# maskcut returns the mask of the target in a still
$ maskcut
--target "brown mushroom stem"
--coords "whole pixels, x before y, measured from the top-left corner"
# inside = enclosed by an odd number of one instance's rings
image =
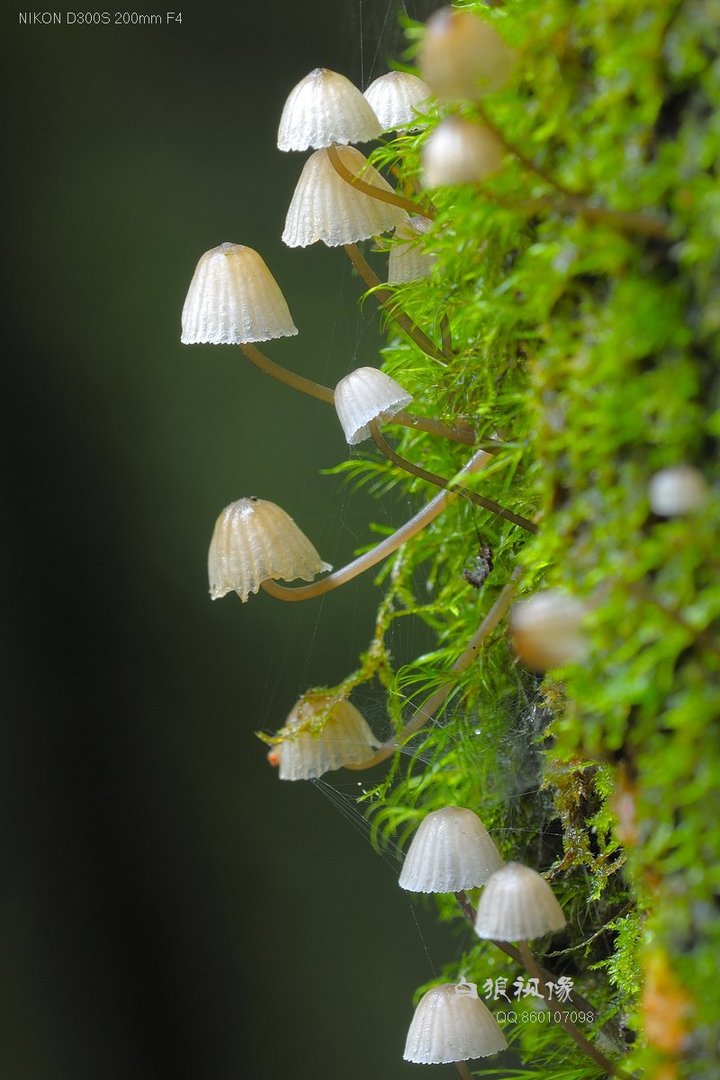
[[[448,480],[415,464],[396,453],[383,437],[376,421],[371,421],[368,426],[372,436],[377,446],[386,457],[405,471],[441,488],[447,488]],[[460,494],[477,505],[519,526],[528,532],[537,534],[538,526],[528,518],[514,513],[493,500],[487,498],[465,488],[454,487]]]
[[[523,965],[532,978],[538,980],[538,989],[542,997],[551,1007],[551,1014],[560,1018],[556,1021],[571,1037],[582,1051],[610,1075],[625,1079],[629,1076],[592,1044],[570,1020],[565,1018],[563,1009],[553,1011],[551,995],[545,990],[541,989],[544,985],[543,973],[529,947],[526,941],[520,941],[517,946]]]
[[[580,197],[572,195],[563,195],[520,200],[504,198],[478,186],[481,195],[499,206],[522,213],[532,215],[542,212],[551,212],[572,214],[592,222],[605,223],[622,232],[641,235],[654,239],[666,239],[668,235],[666,222],[658,216],[642,212],[627,212],[590,204]]]
[[[239,345],[248,360],[265,373],[298,391],[334,406],[334,393],[331,388],[315,382],[297,374],[271,360],[253,344],[246,343]],[[436,419],[418,416],[403,410],[387,419],[386,423],[396,423],[415,430],[421,430],[433,435],[471,446],[476,444],[476,434],[471,428],[446,424]]]
[[[521,572],[516,569],[510,581],[502,590],[497,599],[466,647],[450,669],[447,682],[420,706],[399,733],[387,740],[369,760],[356,765],[347,765],[343,767],[355,770],[363,770],[373,767],[387,759],[428,722],[433,718],[450,693],[456,683],[455,676],[465,671],[476,658],[481,647],[508,611],[514,594],[516,580]]]
[[[447,315],[443,314],[440,320],[440,327],[443,346],[443,351],[448,354],[454,355],[451,327],[449,319]]]
[[[588,1000],[573,988],[569,994],[568,1002],[577,1010],[598,1014],[598,1009]],[[491,939],[493,945],[519,965],[525,966],[521,951],[510,943]],[[612,1041],[619,1053],[625,1052],[626,1048],[622,1040],[618,1027],[611,1021],[607,1021],[602,1028],[603,1033]],[[476,913],[463,890],[454,894],[457,901],[468,922],[474,929]],[[543,982],[557,983],[557,976],[547,968],[534,962],[541,976],[533,975],[533,977],[540,977]]]
[[[466,1062],[463,1061],[455,1062],[456,1068],[460,1076],[465,1080],[472,1080],[472,1075]]]
[[[400,207],[412,215],[421,215],[431,220],[435,215],[434,207],[424,201],[420,203],[411,200],[393,191],[387,191],[369,183],[349,170],[342,161],[335,146],[327,147],[329,159],[338,175],[345,181],[363,193],[378,200]]]
[[[564,195],[571,197],[578,195],[566,187],[552,175],[539,166],[519,148],[508,140],[502,131],[488,115],[485,109],[480,102],[475,102],[475,109],[485,126],[490,129],[503,146],[506,151],[518,159],[527,170],[534,173],[548,184]]]
[[[322,595],[346,583],[385,559],[424,528],[458,497],[458,493],[450,488],[439,494],[412,518],[391,535],[345,566],[316,581],[304,586],[292,587],[282,586],[270,578],[262,583],[262,588],[271,595],[284,601],[301,601]],[[493,458],[483,450],[478,449],[457,475],[467,475],[484,467]]]
[[[391,290],[381,287],[382,283],[365,259],[356,244],[345,244],[345,250],[353,265],[368,288],[373,290],[373,295],[383,309],[408,335],[426,355],[443,363],[454,357],[452,352],[437,347],[431,340],[397,304]]]

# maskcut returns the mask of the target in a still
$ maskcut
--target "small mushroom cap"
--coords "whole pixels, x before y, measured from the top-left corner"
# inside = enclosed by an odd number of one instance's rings
[[[234,590],[244,603],[251,593],[257,593],[262,582],[271,579],[311,581],[319,572],[332,569],[330,565],[322,561],[315,548],[287,513],[274,503],[254,498],[243,498],[226,507],[217,519],[208,554],[208,567],[210,594],[213,601]]]
[[[400,284],[423,279],[430,276],[435,260],[435,255],[424,250],[418,242],[419,238],[429,230],[431,222],[420,215],[410,217],[396,229],[393,243],[389,250],[388,267],[388,282],[392,284]]]
[[[655,514],[666,517],[680,516],[693,513],[701,509],[707,501],[709,493],[708,486],[702,474],[690,465],[679,465],[662,469],[653,475],[649,484],[648,494],[651,507]]]
[[[274,746],[267,758],[279,767],[279,779],[292,781],[317,778],[329,771],[351,764],[361,764],[369,759],[379,744],[362,715],[349,701],[343,699],[332,705],[324,725],[318,732],[312,732],[312,719],[328,707],[328,699],[319,694],[299,699],[292,711],[282,732],[288,736]]]
[[[530,667],[538,671],[544,671],[570,663],[581,662],[587,655],[588,645],[581,628],[582,621],[587,612],[585,604],[577,598],[557,588],[539,592],[513,606],[511,614],[511,633],[514,648],[521,660]]]
[[[224,243],[205,253],[199,260],[187,294],[182,313],[182,343],[237,344],[268,340],[298,334],[281,290],[260,255],[248,246]]]
[[[503,88],[507,83],[516,64],[516,54],[503,40],[491,25],[469,12],[458,11],[448,7],[438,11],[427,21],[419,59],[421,74],[437,97],[443,100],[477,100],[485,94]]]
[[[363,193],[344,180],[335,170],[325,148],[315,152],[306,162],[293,195],[286,219],[282,240],[290,247],[305,247],[320,240],[332,247],[353,243],[392,229],[409,216],[403,209]],[[336,147],[338,155],[347,169],[375,187],[388,192],[394,190],[353,146]]]
[[[413,74],[399,71],[391,71],[373,81],[363,94],[377,116],[383,131],[402,130],[415,130],[419,127],[417,109],[427,104],[432,95],[431,89],[424,81]]]
[[[511,862],[492,875],[485,886],[479,901],[475,926],[475,930],[480,938],[507,941],[529,940],[564,929],[566,920],[561,908],[550,887],[543,877],[532,869],[519,863]]]
[[[507,1042],[501,1029],[492,1014],[478,996],[476,984],[474,983],[446,984],[432,988],[420,999],[408,1032],[403,1058],[408,1061],[421,1064],[441,1064],[489,1056],[507,1048]]]
[[[423,183],[428,188],[459,184],[480,182],[499,170],[506,152],[498,137],[485,125],[454,117],[448,117],[440,123],[427,140],[422,151]]]
[[[324,68],[316,68],[298,83],[289,94],[282,112],[278,133],[278,148],[283,151],[301,151],[311,148],[323,148],[336,143],[345,144],[372,140],[381,133],[381,125],[371,106],[357,87],[343,75]]]
[[[370,437],[369,423],[374,420],[382,420],[393,416],[412,401],[412,397],[400,384],[380,370],[370,367],[361,367],[348,374],[337,385],[334,392],[335,407],[348,444],[355,445]]]
[[[445,893],[456,892],[483,885],[492,874],[503,866],[503,861],[494,843],[477,814],[468,809],[457,807],[446,807],[430,813],[424,818],[414,836],[406,855],[399,881],[400,887],[411,892],[426,893]]]

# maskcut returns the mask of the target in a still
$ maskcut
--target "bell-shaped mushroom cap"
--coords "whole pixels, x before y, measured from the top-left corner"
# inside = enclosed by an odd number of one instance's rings
[[[461,1061],[492,1055],[507,1048],[507,1042],[501,1029],[492,1014],[478,997],[476,984],[462,982],[458,984],[446,984],[432,988],[420,999],[408,1032],[403,1058],[408,1061],[421,1064],[437,1064]]]
[[[323,148],[336,143],[343,144],[373,140],[381,133],[381,125],[371,106],[357,87],[343,75],[324,68],[316,68],[297,84],[290,93],[283,109],[278,132],[278,148],[284,151]]]
[[[187,294],[182,313],[182,343],[237,344],[268,340],[298,334],[280,288],[260,255],[248,246],[224,243],[205,253],[199,260]]]
[[[257,593],[262,582],[269,579],[293,580],[298,578],[310,582],[320,571],[331,570],[330,565],[322,561],[315,548],[287,513],[274,503],[252,497],[241,499],[227,506],[217,519],[208,554],[208,567],[210,594],[213,601],[234,590],[244,603],[251,593]]]
[[[416,130],[420,126],[416,110],[427,103],[432,95],[430,88],[424,81],[413,74],[399,71],[391,71],[373,81],[363,94],[377,116],[383,131],[404,130]]]
[[[436,256],[423,250],[417,240],[430,229],[432,223],[426,218],[420,215],[409,217],[407,221],[397,226],[388,259],[388,282],[392,284],[400,284],[423,279],[430,276]]]
[[[502,88],[508,81],[516,62],[516,53],[509,48],[491,25],[469,12],[455,10],[448,7],[437,11],[427,22],[419,57],[419,66],[422,75],[437,97],[444,100],[477,100],[485,94]]]
[[[374,420],[380,421],[390,417],[398,412],[412,401],[412,396],[398,383],[380,370],[370,367],[362,367],[351,372],[338,383],[334,392],[335,407],[348,444],[354,445],[370,437],[369,423]]]
[[[406,855],[399,881],[400,887],[409,891],[423,893],[444,893],[457,892],[484,884],[492,874],[503,866],[503,861],[495,845],[479,817],[472,810],[456,807],[446,807],[430,813],[424,818],[414,836]]]
[[[279,779],[292,781],[317,778],[327,772],[347,765],[363,763],[369,759],[379,744],[360,712],[348,701],[343,699],[332,705],[323,726],[316,733],[312,729],[312,720],[329,705],[328,699],[319,694],[301,698],[292,710],[282,731],[283,739],[268,753],[268,760],[279,767]]]
[[[585,604],[579,599],[557,588],[541,591],[513,605],[511,616],[511,633],[514,648],[520,659],[530,667],[538,671],[546,671],[569,663],[580,662],[586,657],[588,649],[587,641],[581,629],[582,621],[587,612]]]
[[[479,901],[474,931],[482,938],[503,941],[530,940],[551,932],[562,930],[566,924],[566,919],[550,887],[542,876],[532,869],[512,861],[492,875],[486,884]]]
[[[707,501],[709,490],[704,477],[698,470],[688,465],[679,465],[662,469],[653,475],[649,484],[648,494],[651,507],[655,514],[666,517],[673,517],[694,513],[703,507]]]
[[[315,152],[306,162],[295,190],[287,215],[282,239],[289,247],[305,247],[320,240],[330,247],[353,243],[390,230],[409,216],[403,209],[363,193],[342,178],[333,167],[326,150],[322,149]],[[373,186],[390,193],[393,189],[354,147],[337,147],[337,152],[344,166],[351,172]]]
[[[485,125],[454,117],[449,117],[442,121],[429,137],[422,150],[423,184],[429,188],[449,185],[480,182],[499,170],[505,155],[505,149],[495,134]]]

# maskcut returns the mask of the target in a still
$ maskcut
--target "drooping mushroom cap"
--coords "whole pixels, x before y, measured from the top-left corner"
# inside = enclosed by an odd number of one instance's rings
[[[372,108],[359,89],[343,75],[324,68],[316,68],[298,83],[289,94],[282,112],[278,133],[278,148],[283,151],[324,148],[335,143],[345,144],[372,140],[381,133],[381,125]]]
[[[397,226],[394,236],[394,241],[389,251],[388,266],[388,282],[392,284],[400,284],[423,279],[430,276],[436,257],[422,248],[418,242],[419,238],[431,228],[431,222],[425,217],[418,215],[409,217],[407,221]]]
[[[511,862],[492,875],[483,889],[478,906],[475,929],[480,938],[504,941],[529,940],[564,929],[566,919],[550,887],[543,877],[532,869],[519,863]]]
[[[485,125],[456,117],[448,117],[440,123],[427,140],[422,151],[423,183],[425,187],[432,188],[448,185],[480,182],[500,169],[506,151],[497,136]]]
[[[317,778],[327,772],[347,765],[363,763],[369,759],[379,744],[360,712],[346,698],[331,704],[327,697],[320,695],[309,695],[296,702],[281,733],[284,738],[269,751],[268,760],[279,768],[279,779],[292,781]],[[314,721],[330,706],[324,725],[313,731]]]
[[[297,335],[298,331],[293,322],[286,302],[277,283],[259,254],[247,246],[224,243],[205,253],[199,260],[187,294],[182,313],[182,343],[239,344]]]
[[[513,646],[520,659],[530,667],[542,672],[570,663],[582,661],[587,656],[588,644],[580,626],[588,610],[581,600],[559,589],[550,589],[535,593],[527,599],[517,602],[512,608],[510,621]]]
[[[315,548],[287,513],[274,503],[252,497],[241,499],[227,506],[217,519],[208,553],[208,567],[210,594],[213,601],[234,590],[244,603],[251,593],[257,593],[262,582],[271,579],[311,581],[319,572],[332,569],[330,565],[322,561]]]
[[[488,1056],[507,1049],[507,1042],[496,1020],[478,996],[476,984],[462,982],[458,984],[446,984],[432,988],[420,999],[409,1029],[403,1056],[406,1061],[422,1064],[441,1064]]]
[[[354,445],[370,437],[369,425],[370,421],[387,419],[398,412],[412,401],[412,396],[398,383],[380,370],[370,367],[361,367],[348,374],[337,385],[334,392],[335,407],[348,444]]]
[[[430,813],[425,817],[416,832],[406,855],[399,881],[400,887],[409,891],[423,893],[444,893],[457,892],[483,885],[492,874],[503,866],[503,861],[495,845],[479,817],[472,810],[456,807],[446,807]]]
[[[416,130],[419,126],[416,110],[427,104],[432,95],[431,89],[424,81],[413,74],[399,71],[391,71],[373,81],[363,94],[379,120],[382,131],[405,130]]]
[[[666,517],[680,516],[693,513],[701,509],[707,501],[709,493],[707,482],[698,470],[688,465],[677,465],[660,470],[653,475],[649,483],[648,494],[651,507],[655,514]]]
[[[471,13],[446,7],[435,13],[427,22],[419,58],[420,72],[436,96],[443,100],[477,100],[487,93],[500,89],[506,85],[516,63],[516,54],[503,40],[491,25]]]
[[[390,230],[409,217],[403,209],[365,194],[352,186],[336,172],[325,148],[315,152],[306,162],[293,195],[286,219],[282,240],[290,247],[305,247],[320,240],[332,247],[353,243]],[[344,167],[367,183],[384,191],[392,191],[391,187],[354,146],[336,147]]]

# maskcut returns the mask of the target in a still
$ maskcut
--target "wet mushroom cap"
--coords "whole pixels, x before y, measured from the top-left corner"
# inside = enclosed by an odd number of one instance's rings
[[[185,344],[239,344],[269,340],[298,334],[281,290],[260,255],[249,247],[226,242],[204,253],[198,262],[183,306],[181,342]]]
[[[315,733],[311,727],[314,717],[328,707],[328,701],[319,695],[299,699],[289,716],[283,731],[285,737],[273,747],[268,756],[270,763],[279,767],[279,779],[292,781],[318,778],[327,772],[348,765],[361,764],[371,757],[378,743],[363,716],[351,702],[343,699],[331,705],[323,727]]]
[[[531,940],[546,934],[562,930],[567,923],[561,908],[550,887],[543,877],[531,868],[512,861],[492,875],[486,884],[480,897],[474,929],[480,938],[504,941],[516,941]]]
[[[403,1056],[405,1060],[421,1064],[441,1064],[489,1056],[507,1048],[507,1042],[495,1018],[477,995],[475,984],[445,984],[431,989],[420,999],[409,1029]]]
[[[371,106],[357,87],[343,75],[324,68],[316,68],[298,83],[289,94],[283,109],[278,132],[278,149],[286,151],[324,148],[336,143],[345,144],[372,140],[381,133],[381,125]]]
[[[588,644],[582,630],[582,622],[587,612],[587,607],[581,600],[559,589],[550,589],[538,592],[524,600],[519,601],[512,607],[510,623],[513,647],[521,660],[534,670],[545,671],[571,663],[580,662],[587,656]]]
[[[503,861],[494,843],[479,817],[471,810],[459,807],[445,807],[426,815],[415,834],[406,855],[399,881],[400,887],[409,891],[423,893],[452,893],[483,885],[493,873],[502,867]]]
[[[432,96],[431,89],[424,81],[413,74],[399,71],[391,71],[373,81],[363,94],[377,115],[383,131],[415,130],[422,125],[418,122],[417,110],[423,106],[427,106]]]
[[[509,81],[516,63],[516,54],[503,40],[492,25],[471,13],[446,7],[435,13],[427,22],[419,56],[419,64],[421,75],[431,88],[434,95],[443,100],[478,100],[485,94],[503,88]]]
[[[505,155],[505,149],[495,134],[485,125],[454,117],[449,117],[442,121],[427,140],[422,151],[423,185],[428,188],[470,183],[479,183],[500,169]]]
[[[335,407],[348,444],[355,445],[370,437],[369,422],[389,418],[412,402],[412,397],[400,384],[380,370],[370,367],[361,367],[348,374],[337,385],[334,392]]]

